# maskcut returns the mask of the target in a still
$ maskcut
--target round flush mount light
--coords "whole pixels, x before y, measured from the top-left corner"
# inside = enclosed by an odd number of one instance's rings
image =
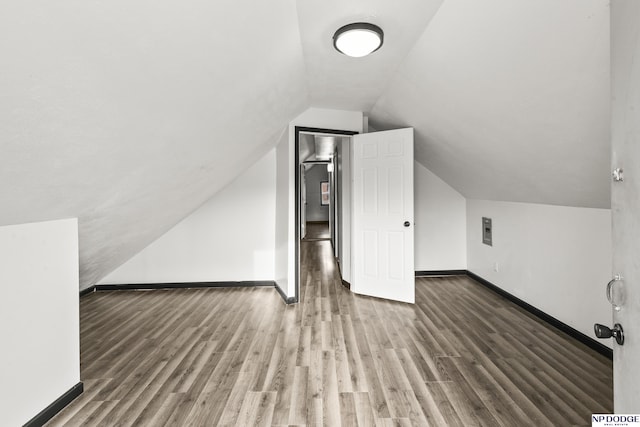
[[[374,24],[366,23],[351,23],[340,28],[334,33],[333,40],[335,49],[348,56],[355,57],[361,57],[366,56],[376,51],[382,46],[384,37],[382,29]]]

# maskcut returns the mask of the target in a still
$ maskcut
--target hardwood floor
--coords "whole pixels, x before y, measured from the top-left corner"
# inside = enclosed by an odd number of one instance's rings
[[[330,231],[328,222],[307,222],[306,231],[306,235],[303,241],[327,240],[331,239]]]
[[[354,295],[341,285],[328,241],[302,242],[303,272],[302,303],[287,307],[272,288],[242,288],[99,292],[81,298],[81,375],[86,392],[51,421],[48,426],[101,426],[128,425],[157,426],[270,425],[385,426],[432,425],[455,426],[555,426],[590,425],[590,414],[612,412],[612,362],[527,314],[517,307],[465,277],[417,278],[415,306]]]

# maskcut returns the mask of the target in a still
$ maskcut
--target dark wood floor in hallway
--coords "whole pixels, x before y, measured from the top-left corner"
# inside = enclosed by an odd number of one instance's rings
[[[302,242],[303,274],[302,303],[286,307],[273,288],[242,288],[99,292],[81,298],[81,375],[86,391],[47,425],[54,426],[145,426],[284,425],[369,426],[555,426],[590,425],[590,414],[612,412],[612,362],[536,319],[466,277],[420,278],[416,281],[416,305],[409,305],[355,295],[341,285],[328,241]]]

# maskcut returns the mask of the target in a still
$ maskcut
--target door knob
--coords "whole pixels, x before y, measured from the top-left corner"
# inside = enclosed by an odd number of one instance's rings
[[[595,323],[594,326],[594,331],[597,338],[604,339],[614,337],[618,345],[624,345],[624,334],[622,326],[617,322],[612,329],[604,325],[599,324]]]
[[[404,223],[404,227],[408,227],[410,226],[410,222],[409,221],[405,221]]]
[[[622,286],[622,275],[616,274],[613,279],[609,281],[606,287],[606,295],[607,299],[616,311],[620,311],[621,307],[624,302],[624,295]],[[614,298],[614,286],[617,282],[620,286],[618,288],[618,292],[616,292],[617,297]]]

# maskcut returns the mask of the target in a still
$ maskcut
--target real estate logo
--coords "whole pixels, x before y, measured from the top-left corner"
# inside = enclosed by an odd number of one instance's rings
[[[592,427],[640,427],[640,414],[592,414]]]

